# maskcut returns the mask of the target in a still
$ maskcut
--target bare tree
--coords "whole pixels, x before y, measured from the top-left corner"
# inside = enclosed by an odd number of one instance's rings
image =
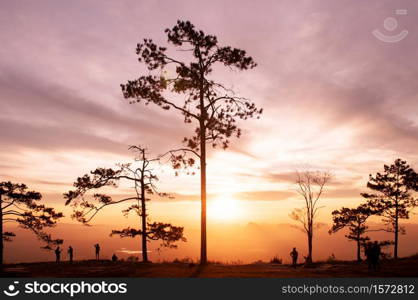
[[[159,47],[150,39],[146,39],[137,45],[136,53],[139,57],[138,60],[146,65],[149,71],[156,72],[145,75],[121,85],[124,97],[131,100],[131,103],[142,102],[147,105],[151,103],[167,110],[175,110],[184,117],[184,123],[195,123],[195,131],[193,136],[184,138],[185,147],[170,152],[173,166],[177,168],[194,163],[197,158],[200,162],[201,224],[201,264],[205,264],[207,260],[206,219],[206,164],[207,146],[227,148],[232,137],[240,137],[241,131],[237,124],[238,119],[244,120],[254,117],[258,118],[262,111],[256,107],[254,103],[244,97],[239,97],[229,88],[211,77],[214,69],[220,64],[230,69],[245,70],[254,68],[256,64],[252,58],[243,50],[226,46],[219,45],[216,36],[206,34],[202,31],[197,29],[188,21],[178,21],[174,28],[165,30],[169,43],[181,51],[182,55],[177,58],[169,55],[166,47]],[[170,78],[169,73],[175,74]]]
[[[64,243],[62,239],[53,239],[50,234],[45,233],[43,228],[54,227],[59,219],[63,217],[62,212],[56,212],[53,208],[37,203],[42,200],[42,195],[38,192],[28,190],[26,184],[18,184],[9,182],[0,182],[0,267],[3,263],[3,254],[4,246],[3,242],[10,242],[16,233],[2,230],[5,223],[17,223],[23,228],[32,231],[37,237],[37,238],[45,243],[44,249],[51,249],[51,246]]]
[[[98,168],[89,174],[79,177],[74,184],[75,190],[65,193],[66,205],[72,204],[73,208],[73,212],[72,217],[82,223],[87,225],[100,211],[106,207],[123,203],[127,203],[131,204],[121,212],[127,217],[132,211],[140,217],[141,221],[140,229],[130,228],[130,227],[120,230],[112,230],[111,235],[118,235],[121,237],[131,237],[142,236],[142,254],[143,262],[148,262],[147,242],[150,240],[162,240],[162,247],[177,248],[173,243],[177,241],[186,241],[183,235],[183,227],[177,227],[167,223],[148,222],[146,202],[150,200],[149,196],[156,194],[161,197],[172,197],[168,194],[159,192],[156,186],[158,179],[153,170],[153,163],[159,162],[159,158],[148,158],[145,147],[132,146],[129,148],[138,154],[135,164],[119,164],[117,169],[105,168]],[[105,187],[115,187],[123,180],[133,184],[135,195],[114,200],[109,195],[97,193],[93,195],[93,202],[85,198],[85,194],[89,191],[99,189]]]
[[[320,199],[324,192],[325,187],[332,177],[331,173],[324,171],[314,171],[306,170],[301,172],[297,170],[296,188],[297,192],[303,197],[305,204],[302,208],[295,209],[290,215],[291,218],[301,223],[303,227],[303,231],[307,234],[308,248],[308,255],[306,258],[306,263],[312,263],[313,236],[315,227],[319,225],[315,223],[315,218],[320,207],[318,204]]]

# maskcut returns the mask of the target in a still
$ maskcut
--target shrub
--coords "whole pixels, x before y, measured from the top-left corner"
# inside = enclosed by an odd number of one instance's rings
[[[332,253],[328,258],[326,261],[328,263],[334,263],[336,260],[336,258],[334,254]]]
[[[138,262],[139,260],[140,259],[136,256],[131,256],[127,257],[126,261],[129,262]]]
[[[274,256],[270,261],[270,263],[275,264],[282,264],[282,259],[277,256]]]
[[[189,257],[185,257],[181,259],[175,258],[173,261],[173,263],[182,263],[189,264],[193,263],[193,259]]]

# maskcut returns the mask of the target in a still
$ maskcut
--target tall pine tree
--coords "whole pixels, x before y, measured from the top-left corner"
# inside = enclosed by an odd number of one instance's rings
[[[398,254],[399,234],[405,234],[405,229],[399,225],[399,219],[408,219],[411,209],[417,205],[417,201],[413,196],[413,190],[417,191],[418,174],[402,159],[398,159],[391,165],[384,165],[384,171],[381,173],[379,172],[374,176],[370,174],[367,187],[375,193],[362,193],[362,196],[367,199],[367,205],[372,209],[376,211],[378,215],[382,216],[384,224],[387,225],[387,232],[394,232],[394,259],[398,258]]]
[[[231,70],[245,70],[254,68],[256,64],[251,56],[241,49],[220,45],[216,36],[204,33],[188,21],[180,21],[171,29],[166,29],[168,44],[172,44],[171,51],[154,43],[151,39],[145,39],[137,45],[138,61],[144,64],[150,71],[138,78],[121,85],[124,97],[132,103],[142,102],[146,105],[153,104],[165,110],[175,111],[183,116],[185,123],[194,125],[194,135],[183,138],[184,147],[171,151],[171,159],[175,168],[179,168],[183,165],[191,165],[198,159],[200,170],[201,217],[201,264],[205,264],[207,260],[206,217],[206,200],[207,196],[206,183],[206,165],[207,151],[210,146],[228,148],[232,137],[241,137],[241,130],[237,124],[237,120],[246,120],[254,117],[258,118],[262,111],[253,102],[246,98],[238,96],[229,88],[219,81],[213,75],[213,71],[222,65]],[[178,54],[173,56],[169,52]]]

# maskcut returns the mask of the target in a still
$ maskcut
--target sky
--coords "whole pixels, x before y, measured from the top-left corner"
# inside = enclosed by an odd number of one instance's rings
[[[127,145],[146,145],[152,155],[158,155],[180,145],[183,137],[191,134],[194,128],[184,124],[180,115],[142,104],[130,105],[122,96],[120,84],[146,73],[135,55],[136,44],[148,36],[161,45],[166,43],[165,28],[172,27],[178,19],[189,20],[199,29],[217,36],[221,44],[245,49],[259,65],[255,69],[243,72],[217,68],[214,76],[241,95],[249,98],[265,110],[261,118],[239,123],[243,130],[242,138],[233,140],[229,150],[211,150],[208,155],[209,231],[209,249],[213,259],[221,260],[231,254],[232,247],[222,246],[218,235],[230,233],[224,238],[240,245],[237,256],[241,261],[257,260],[256,251],[237,240],[237,236],[250,243],[260,235],[246,226],[262,228],[268,241],[257,241],[264,260],[275,254],[275,248],[283,257],[291,247],[287,235],[293,236],[292,243],[307,248],[289,216],[292,209],[303,204],[295,192],[294,171],[306,167],[330,171],[335,175],[323,198],[319,221],[330,226],[332,210],[345,206],[353,207],[361,202],[360,192],[365,191],[368,177],[400,156],[418,170],[418,97],[416,81],[418,77],[418,3],[414,1],[289,1],[89,1],[3,1],[0,5],[0,100],[0,179],[23,182],[33,189],[42,192],[45,202],[64,212],[67,218],[54,230],[68,241],[77,230],[86,230],[70,219],[71,209],[64,206],[63,193],[71,189],[74,179],[97,167],[114,167],[115,163],[133,161]],[[199,218],[199,177],[182,174],[176,177],[169,166],[160,166],[160,190],[175,193],[175,199],[154,199],[150,205],[150,217],[154,220],[168,221],[184,226],[189,240],[180,249],[167,251],[162,257],[184,256],[197,257]],[[125,219],[118,209],[108,209],[92,223],[109,246],[108,231],[122,224],[135,224],[135,218]],[[390,37],[407,30],[407,36],[395,43],[386,42],[371,34],[375,29]],[[118,240],[117,248],[108,246],[109,255],[119,249],[138,250],[134,241]],[[21,249],[24,244],[18,237],[6,253],[6,260],[17,260],[11,249]],[[401,255],[418,252],[401,241]],[[326,258],[331,252],[318,244],[319,256]],[[415,215],[407,222],[412,229],[418,221]],[[344,258],[355,255],[336,248]],[[31,260],[21,252],[19,260]],[[343,233],[336,236],[345,245]],[[46,259],[47,255],[40,252],[37,257]],[[81,251],[87,258],[89,249]],[[324,233],[324,240],[332,238]]]

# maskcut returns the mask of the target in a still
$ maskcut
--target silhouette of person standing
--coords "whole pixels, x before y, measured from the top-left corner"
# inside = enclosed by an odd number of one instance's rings
[[[69,261],[71,265],[73,262],[73,249],[70,245],[68,249]]]
[[[368,269],[371,270],[373,266],[373,257],[372,248],[372,244],[371,242],[367,242],[369,243],[365,244],[365,257],[366,255],[368,265]]]
[[[95,249],[95,252],[96,260],[99,260],[100,249],[100,245],[98,243],[94,245]]]
[[[60,262],[61,250],[59,246],[55,249],[56,261],[58,263]]]
[[[379,263],[381,252],[381,248],[377,241],[376,240],[371,248],[372,260],[372,262],[373,270],[376,271],[379,269],[380,269],[380,263]]]
[[[297,261],[298,257],[298,253],[295,247],[294,247],[292,251],[291,250],[290,255],[292,258],[292,266],[296,268]]]

